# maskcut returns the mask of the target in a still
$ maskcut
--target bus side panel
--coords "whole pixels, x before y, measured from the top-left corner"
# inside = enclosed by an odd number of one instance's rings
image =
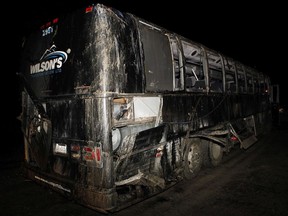
[[[200,94],[187,94],[184,96],[163,96],[163,122],[172,125],[175,130],[181,133],[188,131],[188,124],[193,122],[193,127],[189,130],[197,130],[201,128],[206,128],[214,126],[219,123],[227,121],[231,121],[261,112],[266,112],[269,108],[269,102],[267,101],[267,97],[260,95],[245,94],[241,95],[237,95],[233,94],[229,95],[215,94],[204,95]]]

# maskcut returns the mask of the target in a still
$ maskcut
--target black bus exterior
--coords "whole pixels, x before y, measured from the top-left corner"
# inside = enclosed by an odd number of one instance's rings
[[[26,38],[23,48],[19,75],[23,82],[21,118],[25,149],[25,168],[27,176],[37,182],[47,186],[72,198],[83,205],[102,212],[114,212],[147,198],[164,190],[185,178],[193,178],[204,166],[218,166],[224,154],[228,154],[235,147],[246,149],[256,142],[258,135],[269,129],[271,117],[270,78],[264,74],[233,59],[129,13],[124,13],[100,4],[89,6],[50,20]]]

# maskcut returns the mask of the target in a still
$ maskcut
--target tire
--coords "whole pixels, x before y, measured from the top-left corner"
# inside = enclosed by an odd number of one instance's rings
[[[202,150],[201,152],[200,144],[197,142],[191,142],[187,144],[187,147],[185,151],[184,160],[184,178],[188,179],[192,179],[193,178],[198,174],[201,169],[203,161]]]
[[[208,156],[209,164],[211,167],[215,167],[219,165],[222,161],[223,155],[223,148],[219,145],[213,142],[209,142],[208,147]]]

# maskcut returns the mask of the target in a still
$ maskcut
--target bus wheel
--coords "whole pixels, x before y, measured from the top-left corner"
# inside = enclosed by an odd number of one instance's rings
[[[211,142],[209,142],[208,150],[209,158],[209,165],[213,167],[214,167],[218,166],[221,162],[223,157],[223,148],[219,145],[215,143]]]
[[[200,145],[199,143],[189,143],[187,146],[185,153],[184,162],[184,176],[186,179],[190,179],[194,177],[198,174],[201,169],[202,163],[202,155]]]

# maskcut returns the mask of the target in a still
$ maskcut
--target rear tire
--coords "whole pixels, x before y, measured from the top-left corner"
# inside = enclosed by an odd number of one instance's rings
[[[191,142],[187,144],[187,147],[185,151],[184,160],[184,177],[187,179],[191,179],[197,175],[201,169],[203,161],[202,153],[201,151],[200,144],[197,142]]]
[[[215,167],[219,165],[222,161],[223,155],[223,148],[219,145],[215,143],[210,141],[208,145],[208,155],[209,165],[213,167]]]

